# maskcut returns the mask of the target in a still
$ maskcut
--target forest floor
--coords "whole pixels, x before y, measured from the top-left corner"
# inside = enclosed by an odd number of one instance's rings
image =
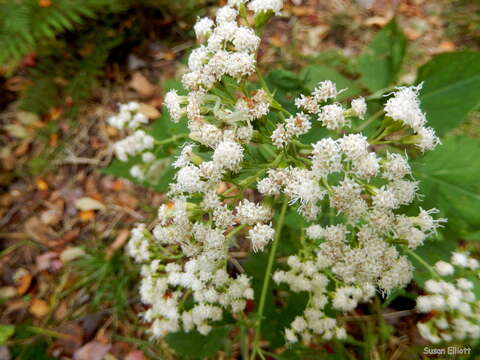
[[[178,75],[184,66],[182,61],[188,48],[194,44],[193,39],[184,39],[175,43],[150,35],[129,55],[127,64],[110,64],[105,78],[88,103],[83,105],[75,123],[66,118],[62,107],[54,108],[44,117],[20,111],[13,100],[0,115],[0,120],[4,127],[0,157],[4,170],[0,175],[0,186],[3,192],[0,196],[0,324],[15,325],[15,334],[6,345],[0,347],[0,360],[17,357],[25,359],[74,358],[78,360],[139,360],[147,358],[175,358],[167,346],[148,342],[145,326],[138,320],[137,314],[143,310],[137,294],[138,270],[125,255],[124,246],[134,223],[152,220],[165,196],[102,173],[112,158],[111,146],[121,135],[104,120],[116,111],[117,104],[132,100],[148,105],[153,119],[161,108],[165,81]],[[416,68],[434,55],[446,51],[480,49],[480,5],[474,1],[424,0],[397,1],[377,0],[369,11],[360,5],[368,0],[350,1],[293,0],[286,5],[284,15],[269,24],[261,50],[259,63],[266,68],[282,66],[295,71],[312,59],[337,53],[350,57],[356,55],[381,27],[395,14],[409,41],[406,71],[402,74],[401,81],[407,83],[413,80]],[[464,133],[474,136],[480,135],[480,116],[475,113],[463,128]],[[392,346],[407,347],[414,324],[407,324],[406,337],[393,339]],[[0,338],[7,335],[9,328],[1,327]],[[237,358],[236,349],[228,358]]]

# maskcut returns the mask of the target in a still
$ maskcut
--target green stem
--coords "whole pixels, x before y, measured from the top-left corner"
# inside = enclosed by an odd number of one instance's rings
[[[246,326],[242,326],[240,330],[241,347],[242,359],[247,360],[248,360],[249,356],[249,352],[248,335],[247,328]]]
[[[439,276],[438,274],[431,265],[430,265],[423,259],[417,254],[412,250],[407,247],[404,247],[405,251],[411,256],[414,258],[427,269],[428,269],[435,278],[439,278]]]
[[[254,342],[251,360],[254,360],[257,353],[257,351],[262,358],[262,355],[258,346],[260,338],[261,332],[261,324],[269,285],[277,248],[281,234],[281,232],[285,218],[288,202],[288,198],[285,198],[282,206],[277,225],[276,224],[275,234],[270,251],[263,283],[261,293],[259,304],[258,313],[257,311],[258,319],[256,325]]]
[[[169,143],[174,142],[180,139],[188,137],[188,134],[179,134],[174,136],[173,136],[169,138],[162,140],[155,140],[155,144],[159,145],[163,145]]]
[[[354,132],[359,132],[366,128],[367,127],[373,122],[379,118],[383,113],[384,112],[383,110],[379,110],[374,114],[366,121],[365,121],[358,126],[358,127],[354,129]]]
[[[233,236],[239,232],[244,228],[246,227],[246,224],[241,224],[243,225],[240,225],[235,228],[231,231],[230,232],[226,237],[228,239],[232,238]]]

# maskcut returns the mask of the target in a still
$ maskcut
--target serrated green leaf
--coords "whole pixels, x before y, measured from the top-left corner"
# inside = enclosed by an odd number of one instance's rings
[[[372,40],[363,51],[358,60],[358,70],[361,75],[360,81],[371,91],[376,91],[385,88],[394,83],[397,78],[401,68],[405,53],[406,47],[406,38],[394,19],[392,19]]]
[[[228,339],[229,328],[225,326],[215,328],[206,336],[201,335],[196,331],[172,333],[166,336],[167,343],[180,355],[192,359],[200,359],[214,354],[219,350],[223,348]]]
[[[436,149],[413,163],[415,176],[420,182],[420,192],[426,196],[422,203],[422,207],[437,207],[448,219],[450,224],[459,227],[463,224],[478,228],[480,224],[480,183],[477,178],[480,173],[480,140],[463,137],[449,137]]]
[[[418,74],[416,83],[424,82],[420,97],[422,109],[426,112],[428,118],[429,124],[435,128],[438,134],[442,135],[465,120],[467,114],[474,109],[480,104],[480,52],[456,52],[437,55],[431,60],[420,68]]]

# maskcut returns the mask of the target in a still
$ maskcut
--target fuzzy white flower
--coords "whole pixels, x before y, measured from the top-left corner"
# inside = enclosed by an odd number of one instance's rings
[[[194,29],[196,35],[198,39],[201,39],[205,37],[210,34],[214,25],[213,21],[211,19],[204,17],[205,18],[198,19],[197,23],[195,24]]]
[[[274,238],[275,230],[269,225],[260,224],[256,224],[253,228],[248,231],[248,237],[252,243],[252,247],[254,251],[263,250],[266,245]]]
[[[251,10],[256,14],[263,12],[272,11],[277,14],[278,14],[283,7],[283,0],[253,0],[249,2],[248,7]]]
[[[214,162],[218,167],[233,171],[237,170],[240,163],[243,159],[243,149],[241,145],[235,142],[231,141],[224,141],[217,145],[212,158]]]
[[[367,109],[367,105],[365,99],[366,98],[361,97],[359,98],[353,99],[351,102],[351,107],[355,116],[359,117],[360,119],[364,119]]]
[[[347,121],[344,114],[344,110],[342,106],[338,104],[329,104],[331,105],[326,105],[321,108],[321,112],[319,114],[319,119],[326,128],[332,130],[336,130],[342,128],[347,125]]]

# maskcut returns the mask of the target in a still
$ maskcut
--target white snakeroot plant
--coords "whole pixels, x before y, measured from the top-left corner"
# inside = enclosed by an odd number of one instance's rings
[[[413,179],[407,153],[419,154],[431,150],[440,143],[433,130],[426,126],[426,115],[421,111],[418,96],[421,86],[401,87],[387,96],[383,116],[369,118],[365,98],[356,98],[347,103],[339,102],[338,95],[343,92],[331,81],[320,82],[311,94],[301,94],[294,101],[296,111],[288,111],[274,98],[275,91],[267,86],[256,63],[260,30],[268,18],[282,10],[282,0],[229,0],[227,6],[220,8],[215,19],[200,18],[194,28],[200,44],[191,54],[182,82],[188,93],[183,95],[172,89],[165,97],[165,104],[173,122],[187,121],[189,138],[173,163],[176,173],[168,192],[170,200],[159,208],[157,222],[151,227],[141,224],[134,229],[128,247],[129,254],[142,265],[141,300],[150,307],[142,316],[150,324],[152,337],[194,329],[205,335],[229,313],[246,327],[255,328],[252,358],[261,353],[259,345],[263,312],[271,279],[294,292],[307,293],[309,299],[306,308],[284,331],[286,342],[293,343],[347,338],[347,331],[341,318],[360,304],[404,287],[411,281],[413,268],[408,258],[446,220],[433,218],[434,210],[402,211],[417,198],[418,183]],[[419,298],[418,310],[424,312],[436,309],[449,314],[437,322],[420,325],[421,334],[431,340],[478,336],[478,309],[468,280],[460,279],[455,283],[427,283],[427,291],[432,294]],[[121,105],[120,114],[108,120],[112,126],[137,129],[135,133],[113,146],[120,161],[140,154],[145,164],[132,168],[131,175],[144,181],[146,170],[156,161],[154,148],[165,143],[154,139],[138,128],[146,122],[138,113],[138,104]],[[250,277],[241,271],[241,266],[232,253],[241,241],[248,241],[252,252],[270,251],[261,293],[254,294]],[[277,248],[283,237],[287,212],[301,215],[310,224],[297,234],[299,252],[287,258],[284,268],[273,272]],[[459,253],[452,257],[452,265],[473,269],[479,267],[467,255]],[[313,129],[323,128],[326,135],[309,144],[301,139]],[[449,263],[437,263],[435,276],[451,276],[454,270]],[[367,136],[360,132],[365,117],[367,122],[379,121],[377,131]],[[254,299],[257,304],[255,319],[249,318],[245,311],[246,303]],[[264,163],[252,156],[253,150],[263,153]]]

